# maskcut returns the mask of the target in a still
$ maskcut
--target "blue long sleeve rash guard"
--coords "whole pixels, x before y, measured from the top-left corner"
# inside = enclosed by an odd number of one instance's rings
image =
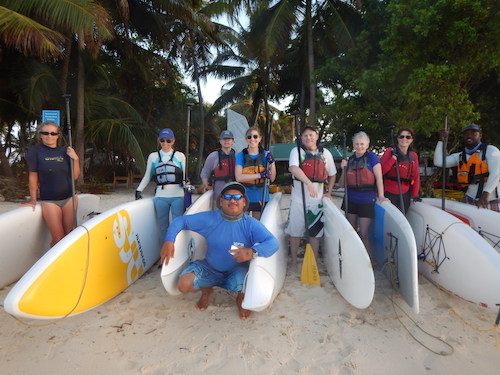
[[[228,271],[239,264],[229,252],[232,245],[250,248],[256,251],[259,256],[268,257],[274,254],[279,248],[279,244],[277,240],[267,229],[263,224],[248,215],[244,214],[240,220],[234,221],[229,221],[224,219],[220,210],[203,212],[192,215],[186,215],[178,217],[170,224],[165,240],[175,242],[176,235],[182,230],[190,230],[198,233],[206,238],[207,242],[207,251],[205,259],[208,264],[217,271],[224,272]]]

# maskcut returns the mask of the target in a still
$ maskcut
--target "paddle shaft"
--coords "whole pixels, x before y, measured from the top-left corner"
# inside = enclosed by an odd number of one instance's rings
[[[344,181],[344,206],[346,219],[348,216],[348,201],[347,196],[348,192],[347,177],[347,170],[348,166],[346,166],[342,172],[343,173]],[[343,139],[343,144],[344,158],[348,163],[349,159],[347,155],[347,134],[345,130],[344,132]]]
[[[268,133],[266,145],[265,150],[270,151],[270,147],[272,134],[273,124],[273,118],[271,118],[270,124],[270,128]],[[266,190],[269,181],[270,180],[266,178],[264,181],[263,192],[262,196],[261,213],[263,212],[265,204]],[[270,167],[267,161],[267,159],[266,158],[263,162],[267,170]]]
[[[445,201],[446,179],[446,160],[447,138],[447,134],[445,134],[443,138],[442,157],[442,192],[441,196],[442,200],[442,210],[445,210]],[[444,129],[447,130],[447,115],[446,112],[443,116]]]
[[[72,194],[73,219],[73,230],[77,224],[77,217],[75,199],[75,190],[74,169],[73,160],[71,160],[70,165],[71,184]],[[72,147],[72,137],[70,117],[70,100],[71,94],[66,94],[62,96],[65,100],[66,116],[66,124],[68,131],[68,142],[70,147]]]
[[[186,157],[185,168],[185,182],[189,181],[188,169],[189,147],[190,125],[191,112],[192,104],[187,102],[186,107],[187,105],[186,136],[186,152],[185,159]],[[192,201],[191,192],[190,188],[186,186],[184,189],[185,191],[185,199],[184,203],[186,208],[190,206]]]
[[[305,188],[304,183],[300,181],[301,185],[301,189],[303,205],[303,209],[305,226],[305,232],[307,240],[307,244],[311,243],[310,242],[310,239],[308,223],[307,210],[306,205]],[[296,132],[297,153],[298,153],[299,168],[303,167],[302,166],[301,158],[300,153],[300,134],[298,124],[298,114],[294,112],[294,125]]]
[[[400,177],[399,162],[397,155],[396,158],[395,164],[397,180],[398,188],[400,203],[400,208],[403,214],[405,214],[405,210],[403,197],[401,183]],[[390,126],[390,135],[392,147],[394,148],[398,147],[394,141],[394,125]]]

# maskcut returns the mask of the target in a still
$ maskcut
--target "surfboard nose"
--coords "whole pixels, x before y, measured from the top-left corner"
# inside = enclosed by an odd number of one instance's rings
[[[268,307],[271,301],[274,288],[275,279],[266,269],[256,264],[253,260],[250,265],[251,270],[249,269],[245,285],[245,295],[241,306],[245,309],[258,312],[263,310]],[[264,285],[267,287],[262,287]]]

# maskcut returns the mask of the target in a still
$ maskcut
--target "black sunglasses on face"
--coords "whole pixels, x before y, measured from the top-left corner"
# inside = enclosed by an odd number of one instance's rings
[[[223,197],[224,200],[229,201],[232,199],[239,201],[243,196],[244,195],[238,194],[233,194],[235,195],[228,194],[224,194]]]
[[[247,137],[245,137],[249,140],[253,138],[252,137],[255,139],[258,139],[259,137],[259,135],[255,134],[251,135],[247,135]]]
[[[160,138],[160,142],[162,143],[166,142],[168,143],[172,143],[173,140],[171,139],[162,138],[161,140]]]
[[[410,135],[399,135],[398,139],[399,138],[400,139],[404,139],[404,138],[408,139],[412,139],[413,137]]]
[[[58,134],[60,133],[56,132],[40,131],[40,134],[43,135],[47,136],[48,135],[55,136],[60,135]]]

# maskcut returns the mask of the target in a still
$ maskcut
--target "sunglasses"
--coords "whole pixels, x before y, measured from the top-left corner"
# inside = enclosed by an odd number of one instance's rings
[[[233,195],[229,194],[225,194],[222,196],[224,200],[229,201],[232,199],[239,201],[244,196],[241,194],[235,194]]]
[[[255,134],[251,135],[247,135],[246,137],[248,140],[252,139],[252,136],[254,139],[258,139],[259,137],[259,135]]]
[[[52,132],[44,131],[40,131],[40,134],[43,135],[47,136],[49,135],[53,136],[57,136],[60,134],[57,132]]]
[[[410,135],[399,135],[398,138],[400,139],[404,139],[404,138],[408,139],[412,139],[413,137]]]
[[[160,142],[162,143],[167,142],[167,143],[171,143],[174,141],[171,139],[162,138],[161,140],[160,138]]]

